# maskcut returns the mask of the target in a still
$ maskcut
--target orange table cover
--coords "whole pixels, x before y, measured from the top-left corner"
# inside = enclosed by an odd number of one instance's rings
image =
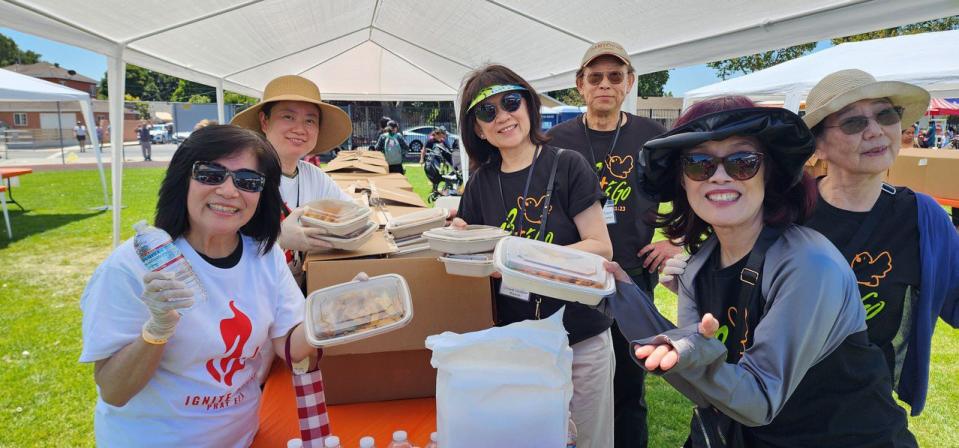
[[[360,437],[373,436],[377,447],[388,446],[394,430],[405,430],[414,446],[425,446],[429,441],[430,433],[436,429],[435,402],[433,398],[425,398],[328,406],[332,433],[340,438],[343,448],[358,447]],[[296,401],[289,369],[277,358],[273,365],[264,389],[259,416],[259,430],[252,444],[253,448],[285,448],[288,440],[299,437]]]

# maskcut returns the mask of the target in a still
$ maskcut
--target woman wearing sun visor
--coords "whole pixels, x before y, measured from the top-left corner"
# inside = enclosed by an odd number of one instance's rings
[[[809,178],[803,176],[803,165],[814,151],[815,139],[797,114],[778,108],[757,108],[745,97],[722,97],[694,105],[678,120],[675,129],[645,144],[642,154],[645,187],[663,201],[674,201],[672,210],[659,216],[658,224],[669,239],[682,241],[692,256],[684,273],[679,276],[678,329],[662,318],[616,265],[609,266],[619,280],[618,293],[607,302],[623,332],[633,343],[636,359],[650,372],[660,375],[697,405],[687,446],[802,447],[909,447],[917,444],[907,429],[905,412],[894,402],[881,350],[870,344],[854,275],[836,248],[819,233],[798,225],[809,215],[815,198]]]

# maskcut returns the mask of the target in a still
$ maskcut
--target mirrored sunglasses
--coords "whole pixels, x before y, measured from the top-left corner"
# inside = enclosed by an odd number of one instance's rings
[[[705,154],[687,154],[681,156],[683,174],[693,181],[706,181],[715,174],[720,164],[722,164],[726,173],[734,179],[742,181],[750,179],[756,175],[761,167],[764,155],[756,152],[739,152],[723,157],[718,157]]]
[[[505,94],[501,97],[499,107],[508,113],[516,112],[522,104],[523,96],[520,92],[511,92]],[[493,121],[497,114],[497,106],[491,102],[485,102],[478,105],[474,108],[476,118],[483,122],[489,123]]]

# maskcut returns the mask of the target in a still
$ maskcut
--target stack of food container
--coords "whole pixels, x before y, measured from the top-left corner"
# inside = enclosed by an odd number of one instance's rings
[[[469,225],[464,228],[446,227],[429,230],[423,234],[432,250],[445,253],[439,260],[444,263],[447,273],[454,275],[477,277],[487,277],[495,270],[492,252],[499,240],[508,236],[508,232],[497,227],[480,225]]]
[[[323,230],[326,234],[317,238],[331,243],[333,249],[350,250],[357,250],[370,239],[379,226],[370,219],[372,213],[370,208],[354,202],[330,199],[325,199],[308,203],[307,208],[301,218],[301,223],[305,226],[318,228]]]
[[[495,269],[502,274],[503,284],[508,287],[539,294],[544,296],[592,305],[596,305],[606,296],[613,294],[616,289],[614,278],[604,267],[604,258],[594,254],[571,248],[518,237],[508,237],[502,239],[497,243],[494,254]]]
[[[444,227],[449,211],[443,208],[429,208],[396,217],[388,217],[386,228],[397,246],[402,251],[409,248],[406,252],[410,252],[429,249],[427,242],[423,237],[423,233],[431,229]]]
[[[395,330],[405,326],[412,320],[413,312],[411,297],[407,282],[402,276],[395,274],[388,274],[370,278],[366,281],[355,281],[332,286],[315,291],[307,297],[305,319],[307,341],[315,347],[326,347],[343,344],[370,337]]]

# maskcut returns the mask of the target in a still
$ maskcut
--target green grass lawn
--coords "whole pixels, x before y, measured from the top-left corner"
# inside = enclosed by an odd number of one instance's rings
[[[38,172],[22,178],[14,194],[28,211],[12,211],[13,241],[0,234],[0,303],[3,307],[0,317],[0,447],[55,446],[93,446],[92,413],[96,395],[91,365],[77,363],[81,347],[79,298],[93,270],[111,252],[111,216],[109,212],[93,212],[87,208],[103,205],[96,171]],[[959,333],[941,323],[933,343],[932,370],[929,401],[923,416],[909,421],[922,446],[959,446],[959,436],[954,430],[959,424],[959,391],[955,386],[959,381]],[[686,433],[690,411],[689,403],[659,378],[648,380],[651,447],[675,447],[680,445]],[[155,168],[126,169],[124,179],[123,239],[132,236],[132,224],[141,219],[151,219],[163,170]],[[656,303],[667,316],[675,318],[675,296],[660,287],[656,293]],[[421,197],[430,192],[421,169],[414,165],[407,165],[408,175]]]

